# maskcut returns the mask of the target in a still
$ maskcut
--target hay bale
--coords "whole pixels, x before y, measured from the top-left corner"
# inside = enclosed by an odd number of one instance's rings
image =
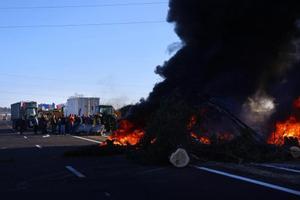
[[[186,150],[181,148],[179,148],[173,153],[172,153],[169,159],[170,163],[174,165],[175,167],[180,168],[185,167],[189,164],[190,160],[189,156]]]
[[[293,158],[297,159],[300,158],[300,148],[296,146],[294,146],[290,148],[290,152],[293,157]]]

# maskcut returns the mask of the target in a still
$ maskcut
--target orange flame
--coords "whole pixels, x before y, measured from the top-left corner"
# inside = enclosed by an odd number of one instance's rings
[[[201,142],[203,144],[207,144],[207,145],[211,144],[211,142],[209,138],[207,137],[198,135],[194,133],[191,133],[191,137],[195,138],[196,139],[200,141],[198,142]]]
[[[199,141],[200,143],[209,145],[210,143],[211,145],[210,139],[208,137],[197,135],[196,133],[192,132],[191,133],[191,137]],[[192,115],[187,125],[187,130],[190,131],[191,131],[196,124],[197,122],[197,117],[194,115]]]
[[[130,121],[126,120],[122,120],[120,123],[120,128],[114,132],[111,136],[108,137],[108,140],[112,141],[114,145],[124,146],[131,145],[136,145],[144,135],[145,133],[144,131],[140,129],[136,129],[132,123]]]
[[[283,122],[277,122],[276,125],[276,129],[268,139],[268,143],[270,144],[283,145],[284,143],[284,138],[296,138],[300,139],[300,121],[297,120],[294,116],[290,116],[289,119]]]
[[[197,122],[197,119],[195,115],[191,116],[191,117],[187,125],[187,129],[190,130],[194,127]]]

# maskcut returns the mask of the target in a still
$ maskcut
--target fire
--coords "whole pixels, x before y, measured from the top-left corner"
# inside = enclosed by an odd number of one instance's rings
[[[197,135],[196,133],[192,132],[191,133],[191,137],[198,140],[200,143],[209,145],[210,143],[211,145],[210,139],[208,137]],[[197,118],[194,114],[193,117],[192,115],[187,125],[187,130],[190,131],[191,131],[196,124],[197,122]]]
[[[197,123],[197,119],[195,115],[193,115],[188,122],[187,126],[187,130],[191,132],[191,137],[199,141],[200,143],[209,145],[212,144],[212,139],[211,141],[210,137],[196,134],[197,133],[193,132],[193,129]],[[227,132],[223,132],[221,133],[217,133],[217,141],[220,142],[228,142],[234,139],[234,135],[231,133]],[[209,134],[208,133],[209,132],[202,129],[201,131],[202,133],[206,133],[205,135],[211,135]],[[204,110],[200,112],[205,112],[205,110]],[[199,126],[198,128],[200,128]]]
[[[200,143],[205,144],[210,145],[211,143],[210,139],[207,137],[198,135],[194,133],[191,133],[191,137],[195,138],[196,139],[200,141],[198,142],[202,142]]]
[[[285,121],[277,122],[275,126],[275,131],[272,133],[268,139],[268,143],[270,144],[283,145],[285,142],[285,138],[292,139],[296,139],[296,141],[300,139],[300,120],[299,120],[294,116],[296,115],[292,115]],[[296,112],[300,110],[300,97],[299,97],[293,102],[293,106]]]
[[[267,143],[279,145],[283,145],[284,143],[284,138],[300,138],[300,121],[295,118],[297,117],[291,116],[289,119],[283,122],[277,122],[276,124],[276,128],[275,130],[269,138]]]
[[[119,129],[115,131],[112,135],[108,137],[108,140],[112,141],[114,145],[124,146],[129,145],[136,145],[144,135],[145,133],[144,131],[140,129],[136,129],[135,127],[130,121],[126,120],[122,120],[120,123],[120,125]]]
[[[193,115],[190,119],[187,125],[187,129],[190,130],[194,127],[197,122],[197,119],[195,115]]]

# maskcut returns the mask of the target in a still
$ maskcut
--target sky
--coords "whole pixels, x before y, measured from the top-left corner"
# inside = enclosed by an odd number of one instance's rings
[[[9,106],[14,102],[31,100],[40,103],[65,103],[68,97],[78,94],[86,96],[100,97],[102,103],[111,103],[117,106],[137,102],[142,97],[146,98],[155,84],[162,79],[154,73],[156,66],[162,64],[171,57],[168,47],[179,40],[174,31],[174,25],[166,22],[168,7],[167,0],[157,1],[143,0],[30,0],[0,0],[0,106]],[[84,7],[88,5],[96,5],[98,6]],[[80,25],[78,26],[63,26],[65,25]],[[144,5],[137,5],[133,3],[139,3]],[[87,26],[85,24],[98,24]],[[143,22],[136,24],[131,22]]]

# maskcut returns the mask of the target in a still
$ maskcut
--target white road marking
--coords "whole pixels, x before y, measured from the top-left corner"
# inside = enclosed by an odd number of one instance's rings
[[[24,136],[24,139],[28,139],[27,136]]]
[[[47,138],[51,136],[48,134],[46,135],[44,135],[43,138]]]
[[[38,148],[40,149],[43,148],[39,145],[34,145]]]
[[[137,173],[138,174],[145,174],[154,172],[159,171],[166,169],[166,167],[159,167],[161,168],[157,168],[144,171]]]
[[[300,191],[294,190],[289,188],[283,187],[276,185],[260,181],[253,179],[252,179],[245,177],[240,176],[228,173],[217,170],[212,169],[204,167],[196,166],[197,165],[193,165],[191,166],[197,169],[209,172],[216,174],[217,174],[225,176],[235,179],[251,183],[258,185],[276,190],[277,190],[288,193],[293,194],[299,196],[300,196]]]
[[[258,166],[259,166],[271,168],[278,169],[282,170],[296,173],[300,173],[300,170],[293,169],[284,167],[276,166],[277,165],[263,164],[253,164],[251,165]]]
[[[100,144],[104,143],[96,140],[95,140],[82,137],[76,136],[72,136],[72,137],[83,140],[88,141],[99,144]]]
[[[87,177],[75,169],[71,166],[66,166],[66,170],[67,169],[78,177],[80,178],[84,178]]]

